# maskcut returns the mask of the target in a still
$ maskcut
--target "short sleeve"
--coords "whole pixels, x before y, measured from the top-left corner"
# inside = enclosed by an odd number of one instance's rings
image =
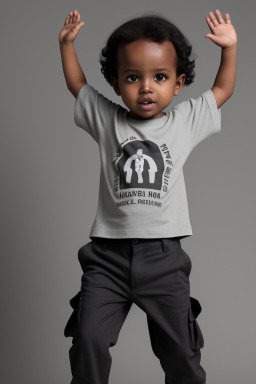
[[[104,135],[108,129],[112,121],[115,112],[120,106],[107,98],[100,93],[90,85],[87,83],[82,86],[79,92],[76,99],[74,109],[74,118],[75,124],[79,127],[83,129],[90,134],[97,143],[102,139],[102,135]]]
[[[210,89],[203,93],[196,99],[191,98],[178,104],[174,107],[180,111],[183,117],[186,129],[191,141],[192,147],[193,148],[206,138],[221,131],[221,108],[218,109],[215,97],[211,89]]]

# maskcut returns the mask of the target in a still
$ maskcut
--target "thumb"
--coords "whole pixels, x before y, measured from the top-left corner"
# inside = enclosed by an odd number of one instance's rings
[[[215,42],[218,40],[215,35],[211,34],[207,34],[206,33],[205,38],[209,38]]]
[[[84,23],[85,22],[81,21],[77,23],[76,24],[71,30],[73,33],[77,33],[81,28],[84,24]]]

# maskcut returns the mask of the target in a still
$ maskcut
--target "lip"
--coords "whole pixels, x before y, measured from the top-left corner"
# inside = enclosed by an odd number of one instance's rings
[[[139,103],[145,102],[149,102],[153,103],[154,101],[149,97],[142,97],[144,98],[140,99]]]
[[[139,103],[140,108],[147,111],[153,109],[153,108],[155,104],[156,103],[148,104],[143,104]]]

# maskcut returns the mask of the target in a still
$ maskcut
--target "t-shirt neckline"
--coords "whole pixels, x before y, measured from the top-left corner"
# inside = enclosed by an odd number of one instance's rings
[[[143,119],[145,120],[132,119],[132,118],[128,116],[129,111],[127,109],[126,114],[126,120],[130,123],[134,125],[141,126],[145,125],[156,126],[162,125],[167,119],[168,115],[165,111],[164,114],[161,118],[153,119]]]

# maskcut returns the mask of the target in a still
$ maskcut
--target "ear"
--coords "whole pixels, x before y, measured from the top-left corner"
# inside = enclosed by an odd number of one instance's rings
[[[175,95],[177,96],[181,91],[182,90],[186,79],[186,75],[184,74],[181,75],[177,78],[175,87],[174,94]]]
[[[119,87],[117,78],[111,75],[110,76],[111,80],[111,84],[114,89],[116,94],[119,96],[121,95],[121,93]]]

